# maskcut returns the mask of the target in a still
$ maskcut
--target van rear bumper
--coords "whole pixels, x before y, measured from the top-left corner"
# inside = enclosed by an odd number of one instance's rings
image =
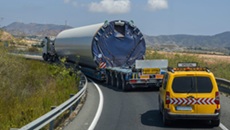
[[[218,120],[220,117],[220,113],[210,114],[183,114],[173,113],[165,111],[166,118],[172,120],[180,119],[184,119],[199,120]]]

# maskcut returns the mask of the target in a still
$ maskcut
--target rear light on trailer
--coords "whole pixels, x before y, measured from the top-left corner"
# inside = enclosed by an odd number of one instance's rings
[[[132,83],[136,83],[138,81],[136,80],[131,80],[128,82]]]
[[[170,94],[167,90],[166,92],[165,99],[165,103],[168,104],[170,104]]]

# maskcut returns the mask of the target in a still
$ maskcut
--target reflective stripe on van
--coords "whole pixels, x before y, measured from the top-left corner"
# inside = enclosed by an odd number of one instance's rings
[[[181,105],[181,104],[188,105],[200,104],[200,105],[204,104],[202,105],[209,105],[216,104],[215,102],[215,98],[170,98],[170,104]]]

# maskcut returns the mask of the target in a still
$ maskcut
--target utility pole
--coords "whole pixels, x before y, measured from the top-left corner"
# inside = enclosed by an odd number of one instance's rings
[[[4,19],[4,17],[1,17],[0,20],[0,30],[1,28],[1,21],[5,20]]]
[[[67,20],[65,20],[65,29],[67,29]]]

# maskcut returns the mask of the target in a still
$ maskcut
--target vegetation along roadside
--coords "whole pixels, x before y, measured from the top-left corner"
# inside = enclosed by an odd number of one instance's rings
[[[0,102],[0,130],[7,130],[11,128],[19,128],[25,125],[46,113],[49,111],[51,106],[57,106],[65,101],[69,99],[69,95],[77,93],[78,89],[79,78],[72,72],[70,76],[70,69],[66,69],[61,65],[52,65],[44,63],[37,61],[27,60],[23,58],[8,55],[7,50],[2,46],[0,46]]]
[[[197,62],[199,66],[203,67],[207,67],[212,71],[215,76],[216,77],[223,78],[229,80],[230,80],[230,74],[229,76],[230,70],[230,65],[229,67],[230,62],[225,59],[221,59],[221,58],[217,56],[216,59],[213,55],[212,59],[209,57],[202,57],[198,54],[193,54],[175,53],[168,52],[166,53],[162,53],[148,49],[146,53],[146,59],[168,59],[169,63],[169,66],[174,67],[176,67],[178,62]],[[229,87],[230,89],[230,86],[228,86]]]

